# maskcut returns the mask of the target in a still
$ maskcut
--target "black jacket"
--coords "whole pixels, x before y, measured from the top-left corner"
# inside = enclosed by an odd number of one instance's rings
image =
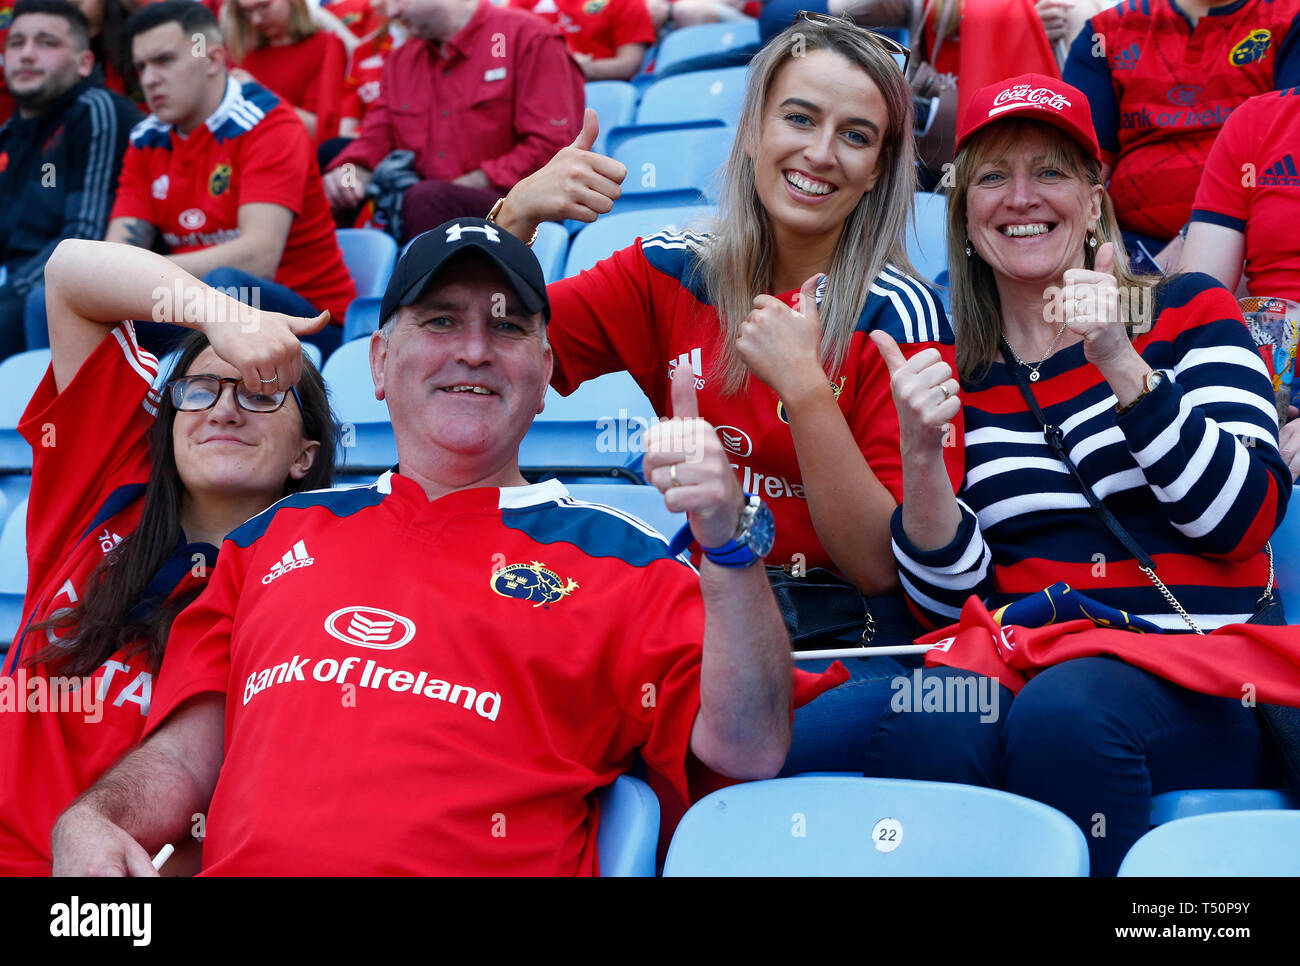
[[[130,130],[143,117],[128,99],[93,84],[90,78],[81,80],[39,116],[23,120],[16,110],[0,129],[0,262],[8,273],[0,292],[23,296],[42,279],[45,262],[59,241],[65,238],[103,239]]]

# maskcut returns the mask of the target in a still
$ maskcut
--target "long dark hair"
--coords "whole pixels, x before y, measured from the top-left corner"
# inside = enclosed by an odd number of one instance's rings
[[[141,105],[144,101],[131,53],[132,41],[126,34],[126,22],[131,13],[122,0],[102,0],[103,10],[99,36],[92,39],[92,49],[98,40],[97,58],[107,63],[122,80],[126,96]]]
[[[52,632],[51,637],[70,632],[70,636],[44,647],[25,662],[28,666],[46,661],[64,675],[87,676],[123,648],[129,656],[145,650],[152,671],[158,670],[173,620],[203,590],[200,584],[140,614],[132,615],[152,579],[174,553],[182,536],[180,517],[185,490],[175,461],[173,429],[177,411],[168,392],[163,393],[149,441],[152,466],[139,525],[95,568],[81,601],[32,626],[27,633]],[[321,444],[308,472],[300,481],[287,476],[283,494],[330,487],[333,481],[338,428],[330,410],[326,390],[318,369],[304,356],[302,377],[296,387],[300,401],[304,436]],[[209,342],[200,332],[185,338],[173,373],[183,376]]]

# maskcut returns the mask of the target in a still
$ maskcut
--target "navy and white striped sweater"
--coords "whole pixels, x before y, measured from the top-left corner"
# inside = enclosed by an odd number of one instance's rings
[[[1206,275],[1190,274],[1173,278],[1156,290],[1154,327],[1133,342],[1141,356],[1166,379],[1122,418],[1115,415],[1116,398],[1097,368],[1086,361],[1082,343],[1060,350],[1044,363],[1033,391],[1049,422],[1061,427],[1069,453],[1091,487],[1156,564],[1156,572],[1204,630],[1249,619],[1263,590],[1269,567],[1263,547],[1285,514],[1292,477],[1279,453],[1277,419],[1268,375],[1231,294]],[[921,618],[935,627],[954,623],[971,593],[995,608],[1060,581],[1107,604],[1140,616],[1171,632],[1188,629],[1090,507],[1065,465],[1054,456],[1007,366],[999,360],[978,380],[964,385],[966,471],[959,497],[963,517],[954,540],[945,548],[923,553],[905,538],[900,507],[893,519],[894,548],[904,589]]]

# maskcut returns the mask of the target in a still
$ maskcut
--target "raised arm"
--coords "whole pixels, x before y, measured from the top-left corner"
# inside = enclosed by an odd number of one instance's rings
[[[518,182],[508,193],[496,219],[497,223],[526,242],[541,222],[573,219],[593,223],[598,215],[609,212],[621,192],[621,184],[627,173],[626,167],[619,162],[591,151],[599,130],[596,111],[586,108],[581,132],[572,144],[560,150],[544,167]]]
[[[1118,322],[1115,279],[1104,268],[1100,273],[1081,269],[1067,270],[1062,292],[1068,327],[1083,336],[1085,356],[1101,373],[1116,396],[1118,411],[1116,423],[1160,506],[1194,552],[1236,560],[1249,559],[1260,551],[1284,515],[1292,486],[1291,475],[1279,451],[1277,414],[1270,379],[1232,294],[1203,275],[1182,275],[1164,287],[1152,339],[1172,344],[1173,362],[1162,381],[1152,384],[1152,367],[1131,343]],[[1111,265],[1110,242],[1098,247],[1097,266]]]
[[[789,639],[760,561],[745,567],[721,567],[704,558],[699,578],[705,607],[705,629],[700,681],[701,706],[691,734],[690,749],[708,768],[734,778],[753,779],[770,777],[778,772],[789,751],[791,717],[791,663]],[[686,511],[695,538],[702,547],[721,547],[733,538],[744,502],[736,477],[711,425],[698,417],[693,380],[684,378],[672,380],[674,418],[655,425],[646,433],[645,476],[665,494],[666,506],[673,512]]]
[[[54,876],[156,876],[150,857],[166,843],[178,844],[189,839],[194,815],[207,811],[223,759],[224,721],[224,696],[207,692],[192,699],[174,713],[138,748],[129,754],[65,811],[53,828],[52,839]]]
[[[210,288],[163,256],[127,245],[81,240],[66,240],[57,247],[46,266],[46,296],[55,384],[61,392],[114,325],[125,319],[148,319],[199,329],[207,335],[217,353],[240,370],[245,381],[258,385],[258,371],[281,374],[281,389],[295,383],[301,374],[301,348],[296,337],[318,330],[328,319],[328,312],[309,320],[254,309]]]
[[[743,324],[735,347],[752,373],[778,395],[783,402],[796,452],[813,526],[822,545],[838,569],[867,595],[884,593],[896,586],[896,574],[889,546],[889,520],[896,502],[864,457],[844,415],[821,363],[820,348],[822,332],[815,295],[820,274],[808,278],[802,287],[797,310],[772,296],[757,295],[753,309]]]

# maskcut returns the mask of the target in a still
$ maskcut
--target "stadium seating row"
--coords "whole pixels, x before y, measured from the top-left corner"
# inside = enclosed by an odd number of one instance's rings
[[[1087,876],[1089,865],[1084,835],[1073,821],[1049,806],[1001,791],[968,785],[823,774],[740,784],[709,794],[689,810],[673,834],[663,871],[664,876],[961,876],[966,875]],[[1300,876],[1300,814],[1292,797],[1285,808],[1216,811],[1173,820],[1152,829],[1130,849],[1118,873],[1123,877],[1172,876]],[[659,805],[647,785],[624,775],[602,794],[599,845],[602,876],[652,876],[659,825]],[[1214,793],[1173,793],[1189,797]],[[1261,798],[1279,793],[1255,792]]]

